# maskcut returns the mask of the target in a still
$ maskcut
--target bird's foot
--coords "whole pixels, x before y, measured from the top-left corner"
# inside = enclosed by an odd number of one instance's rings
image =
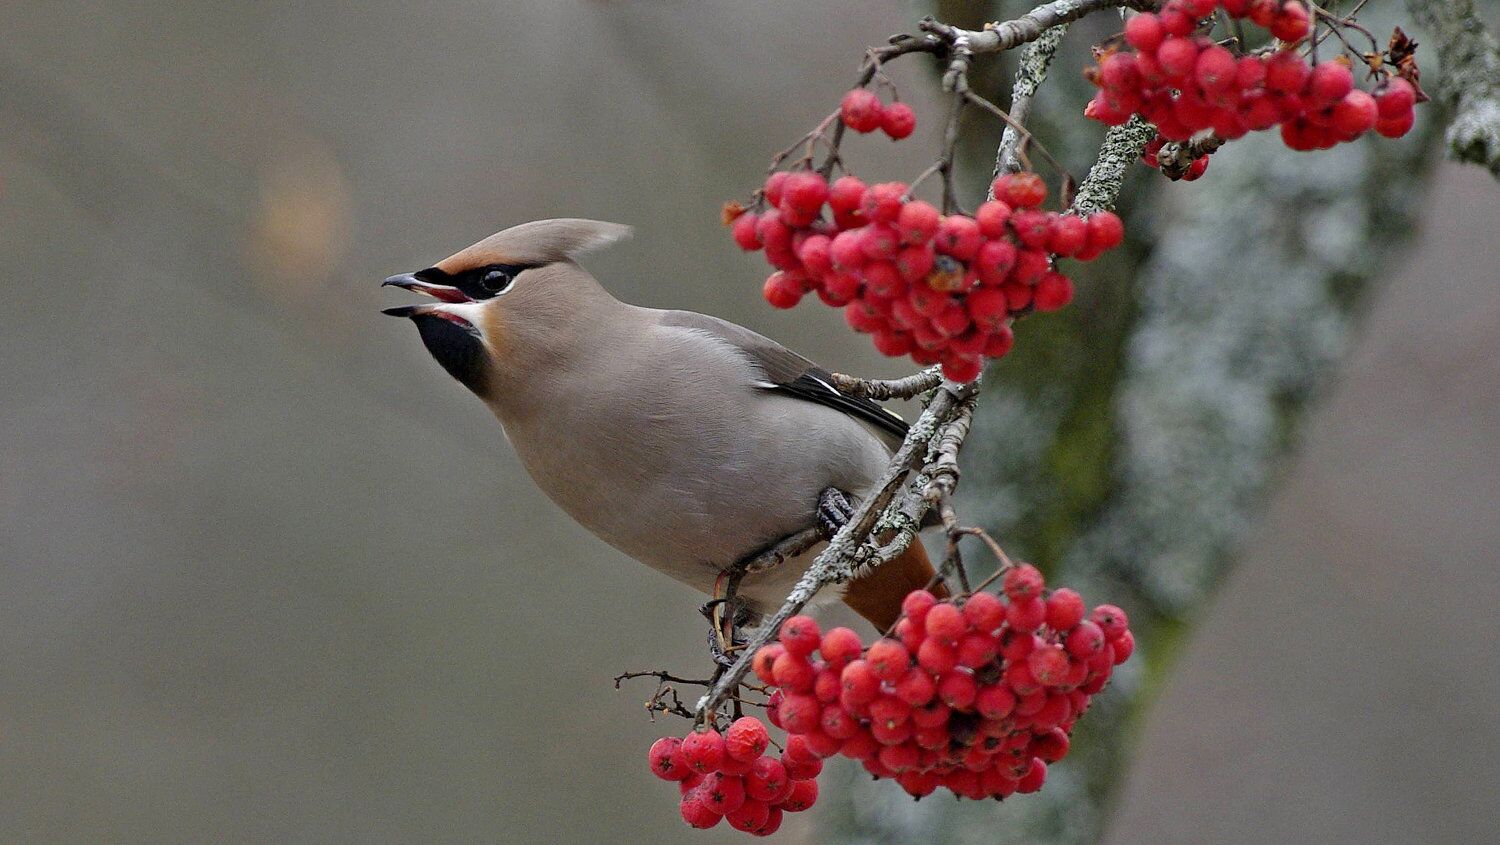
[[[821,492],[818,499],[817,513],[818,525],[830,540],[846,524],[853,514],[854,508],[847,495],[836,488],[830,487]]]
[[[700,606],[699,610],[711,624],[707,640],[711,656],[716,665],[725,668],[733,666],[737,659],[736,652],[749,641],[738,635],[740,625],[749,620],[749,609],[737,599],[718,598],[707,602]],[[730,605],[725,611],[732,615],[734,622],[731,628],[731,635],[728,647],[724,646],[722,633],[717,626],[714,613],[716,607],[722,604]]]

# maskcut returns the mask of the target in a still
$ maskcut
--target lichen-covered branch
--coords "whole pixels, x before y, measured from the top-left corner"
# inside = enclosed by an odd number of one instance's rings
[[[938,22],[930,18],[923,20],[920,25],[923,30],[937,34],[950,42],[962,38],[971,52],[975,54],[1001,52],[1036,40],[1052,28],[1070,23],[1088,14],[1106,9],[1126,7],[1141,10],[1155,9],[1158,4],[1155,0],[1058,0],[1037,7],[1017,19],[989,25],[982,31],[969,31]]]
[[[854,562],[869,541],[883,512],[902,483],[927,457],[931,440],[977,390],[977,384],[960,384],[945,380],[927,407],[911,427],[904,441],[893,456],[883,477],[798,581],[784,603],[751,637],[733,665],[719,676],[715,684],[697,703],[696,714],[700,720],[708,719],[735,691],[748,673],[755,653],[776,635],[782,622],[801,611],[824,586],[846,580],[854,574]]]
[[[1065,23],[1046,31],[1023,52],[1012,88],[1009,116],[1013,122],[1007,124],[998,148],[992,177],[1018,171],[1020,167],[1018,152],[1022,139],[1021,127],[1025,125],[1029,116],[1031,103],[1039,86],[1046,76],[1067,28]]]
[[[1079,189],[1072,204],[1073,211],[1083,215],[1112,208],[1118,196],[1128,167],[1139,158],[1144,147],[1156,133],[1155,127],[1137,114],[1124,124],[1112,127],[1107,131],[1097,160]]]
[[[1441,63],[1442,75],[1436,93],[1452,112],[1452,121],[1446,132],[1446,139],[1451,155],[1459,160],[1482,165],[1500,179],[1500,45],[1476,14],[1472,0],[1408,0],[1408,8],[1418,23],[1431,32],[1437,41],[1435,52]]]
[[[892,380],[864,379],[839,373],[832,373],[833,384],[840,392],[853,396],[879,401],[894,399],[910,399],[938,387],[942,382],[941,369],[934,366],[912,375]]]

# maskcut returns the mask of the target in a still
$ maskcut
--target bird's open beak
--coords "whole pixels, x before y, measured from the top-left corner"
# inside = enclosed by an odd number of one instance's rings
[[[462,303],[473,302],[472,298],[457,288],[433,283],[421,280],[411,273],[406,273],[392,276],[386,279],[381,286],[394,286],[429,296],[448,303]],[[384,312],[388,314],[397,309],[391,309]],[[399,316],[410,316],[410,314],[403,314]]]

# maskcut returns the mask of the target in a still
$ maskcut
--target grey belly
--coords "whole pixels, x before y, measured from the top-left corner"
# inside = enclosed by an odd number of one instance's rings
[[[696,397],[697,405],[661,402],[662,396],[605,408],[566,402],[544,420],[507,424],[507,432],[524,465],[542,490],[584,527],[620,551],[701,591],[710,592],[719,573],[735,561],[814,522],[818,494],[830,485],[860,496],[875,481],[888,459],[886,447],[859,423],[833,409],[748,387],[739,396],[727,393],[717,402]],[[752,597],[775,602],[811,560],[806,556],[745,586]],[[674,416],[662,408],[688,407],[692,412]]]

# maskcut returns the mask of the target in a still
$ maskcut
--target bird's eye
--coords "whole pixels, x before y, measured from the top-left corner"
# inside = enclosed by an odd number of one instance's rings
[[[512,276],[504,271],[497,269],[491,269],[482,276],[480,282],[484,290],[493,293],[498,293],[504,290],[512,281]]]

